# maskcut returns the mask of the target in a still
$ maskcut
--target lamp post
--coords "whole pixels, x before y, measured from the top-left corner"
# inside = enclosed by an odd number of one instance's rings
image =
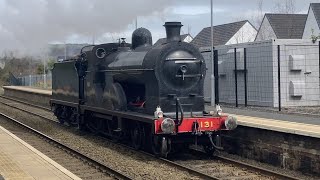
[[[214,80],[215,82],[214,71],[214,61],[213,44],[213,0],[211,0],[211,42],[210,40],[211,44],[211,106],[214,106],[215,104],[215,84]]]
[[[47,50],[45,50],[45,56],[43,62],[43,74],[44,84],[44,88],[48,87],[47,86],[47,85],[46,81],[47,83],[46,78],[46,61],[48,57]]]

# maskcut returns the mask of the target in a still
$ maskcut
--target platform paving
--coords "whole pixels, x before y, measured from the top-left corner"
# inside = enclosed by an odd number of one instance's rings
[[[320,138],[320,118],[308,117],[297,115],[284,114],[280,114],[268,112],[262,112],[250,110],[246,110],[233,108],[222,108],[223,112],[229,114],[236,116],[238,121],[239,125],[270,130],[275,131],[294,134],[312,137]],[[213,110],[212,106],[206,106],[206,110]]]
[[[309,124],[320,125],[320,117],[311,117],[306,115],[292,114],[282,114],[275,112],[256,111],[248,109],[245,109],[229,108],[224,107],[222,108],[224,112],[234,114],[248,116],[264,118],[271,119],[275,119],[285,121],[295,122],[300,123]]]
[[[52,95],[52,91],[51,90],[43,89],[36,88],[32,87],[24,86],[3,86],[3,89],[8,89],[13,90],[24,91],[33,93],[37,94]]]
[[[70,180],[75,179],[81,179],[57,163],[16,136],[4,128],[0,126],[0,179],[11,180],[32,180],[36,179],[57,180]]]

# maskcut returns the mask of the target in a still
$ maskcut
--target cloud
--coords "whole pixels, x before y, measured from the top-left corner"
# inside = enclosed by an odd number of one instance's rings
[[[201,5],[195,6],[189,6],[183,5],[185,6],[172,7],[172,13],[179,15],[195,15],[206,14],[211,12],[210,6],[206,5],[208,6]],[[225,10],[221,8],[213,8],[213,13],[222,12],[226,11]]]
[[[170,4],[169,0],[154,1],[144,0],[125,0],[117,1],[95,0],[30,0],[26,1],[18,0],[0,0],[0,42],[6,42],[0,44],[0,51],[6,49],[17,49],[29,52],[36,50],[48,43],[54,41],[64,41],[71,37],[98,37],[108,32],[113,33],[127,30],[128,24],[132,23],[137,16],[141,16],[145,17],[159,15]]]

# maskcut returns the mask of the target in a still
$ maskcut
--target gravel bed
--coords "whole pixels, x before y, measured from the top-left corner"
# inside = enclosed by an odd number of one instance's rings
[[[57,116],[54,116],[52,112],[47,111],[43,109],[38,108],[31,106],[29,106],[25,104],[17,102],[7,99],[0,97],[0,101],[7,104],[11,105],[20,109],[22,109],[26,110],[30,112],[34,112],[45,117],[53,120],[58,121],[56,117]]]
[[[236,166],[235,165],[218,160],[202,159],[194,159],[190,158],[189,160],[182,160],[174,161],[180,164],[182,164],[188,167],[191,167],[200,171],[207,174],[220,178],[233,179],[233,178],[240,179],[248,179],[257,180],[255,179],[264,180],[268,180],[273,179],[275,178],[265,176],[260,174],[256,172],[252,172],[244,168]]]
[[[199,179],[184,171],[179,170],[164,163],[156,159],[137,152],[116,144],[111,143],[100,137],[89,135],[84,136],[75,129],[48,122],[48,121],[42,119],[9,107],[4,105],[0,104],[0,111],[10,116],[22,120],[26,124],[70,146],[87,155],[103,162],[112,168],[122,172],[135,179]]]
[[[69,153],[68,153],[56,146],[52,144],[47,142],[45,139],[41,138],[33,133],[7,120],[0,119],[0,125],[8,130],[41,152],[45,154],[56,162],[65,167],[71,172],[77,176],[84,180],[97,179],[106,179],[110,180],[115,178],[109,175],[97,170],[96,167],[90,166],[87,162],[83,162],[82,160],[75,157]]]
[[[258,162],[254,160],[249,159],[235,155],[229,154],[225,152],[220,152],[216,154],[218,154],[221,156],[225,157],[239,161],[252,165],[267,169],[275,172],[279,172],[279,173],[295,177],[302,180],[304,179],[307,180],[316,180],[320,179],[320,177],[311,176],[305,175],[301,173],[296,171],[292,171],[287,169],[283,169],[278,167],[273,166],[269,164]]]
[[[141,155],[137,155],[137,152],[131,150],[125,149],[121,146],[105,141],[103,138],[89,135],[90,136],[83,137],[79,132],[74,129],[63,126],[60,130],[58,125],[43,125],[37,122],[45,122],[44,120],[27,114],[0,104],[0,111],[5,113],[10,112],[10,115],[15,114],[17,118],[22,120],[29,119],[26,122],[30,123],[30,126],[34,127],[39,130],[44,130],[45,133],[55,138],[56,137],[62,140],[66,140],[66,142],[72,146],[85,151],[88,155],[97,157],[105,162],[113,162],[109,165],[114,166],[123,167],[128,174],[135,178],[142,179],[148,178],[155,179],[161,171],[160,169],[170,169],[165,177],[171,178],[171,174],[176,174],[177,169],[167,168],[168,165],[157,162],[152,158]],[[295,171],[291,171],[284,169],[280,169],[271,165],[262,163],[235,155],[228,154],[224,152],[220,152],[219,154],[224,156],[254,165],[257,165],[264,168],[304,179],[320,179],[315,177],[307,176]],[[28,106],[20,103],[16,103],[17,107],[31,111],[52,119],[56,120],[55,116],[50,112],[40,109]],[[198,178],[193,178],[187,173],[180,171],[182,176],[177,174],[177,179],[196,179]],[[119,158],[119,160],[115,162],[111,161],[111,160]],[[134,161],[138,161],[137,165],[134,165]],[[126,161],[130,162],[127,167]],[[6,102],[12,102],[11,100],[6,100]],[[139,169],[137,172],[136,167]]]

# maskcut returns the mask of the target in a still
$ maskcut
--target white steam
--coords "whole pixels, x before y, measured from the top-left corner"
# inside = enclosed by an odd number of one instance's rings
[[[28,52],[37,52],[48,43],[56,41],[64,42],[72,36],[85,37],[89,39],[94,36],[98,37],[106,33],[124,32],[129,24],[132,24],[137,16],[151,16],[155,14],[160,14],[168,6],[169,0],[154,1],[148,0],[0,0],[0,51],[9,50],[16,50]]]

